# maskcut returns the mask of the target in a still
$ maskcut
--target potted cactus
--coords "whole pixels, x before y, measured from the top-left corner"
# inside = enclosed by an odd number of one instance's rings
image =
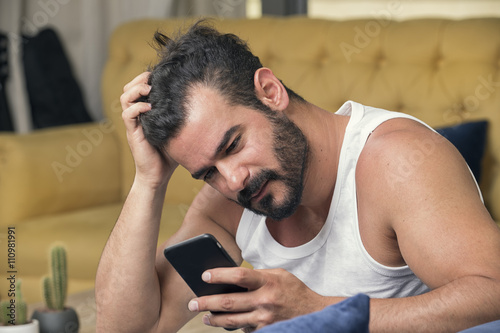
[[[11,293],[13,297],[15,293],[15,298],[8,301],[4,301],[0,302],[0,327],[0,331],[3,333],[39,333],[39,328],[38,321],[35,319],[27,323],[27,305],[23,298],[21,290],[21,282],[19,279],[16,284],[15,292]]]
[[[42,291],[44,302],[47,308],[35,310],[32,319],[38,319],[40,327],[40,333],[66,332],[71,333],[77,333],[79,328],[79,321],[76,311],[72,308],[65,306],[67,291],[67,272],[66,249],[62,246],[57,245],[52,247],[50,253],[50,264],[51,276],[46,276],[42,278]]]

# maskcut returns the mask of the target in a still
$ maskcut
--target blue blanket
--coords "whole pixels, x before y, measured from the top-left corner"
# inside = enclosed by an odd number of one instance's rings
[[[302,333],[306,332],[313,333],[334,333],[338,332],[346,333],[350,332],[355,333],[368,333],[369,317],[369,297],[362,293],[338,303],[327,307],[320,311],[294,318],[267,326],[257,331],[260,333]]]
[[[499,320],[497,321],[496,321],[477,326],[470,328],[460,332],[461,333],[496,333],[500,332],[500,320]]]

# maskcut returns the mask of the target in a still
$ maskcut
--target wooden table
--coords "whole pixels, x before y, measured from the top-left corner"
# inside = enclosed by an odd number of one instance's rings
[[[96,309],[94,291],[92,290],[87,291],[75,294],[69,295],[66,302],[67,306],[74,308],[78,314],[80,323],[80,328],[79,333],[95,333],[96,329],[95,327],[96,321]],[[207,326],[202,323],[202,319],[203,314],[200,314],[187,323],[178,333],[202,333],[227,332],[221,328],[215,328]],[[28,305],[28,316],[30,317],[35,309],[43,307],[43,303],[37,303]]]

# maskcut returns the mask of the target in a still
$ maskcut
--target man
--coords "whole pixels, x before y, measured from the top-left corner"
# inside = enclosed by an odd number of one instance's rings
[[[413,117],[347,102],[335,115],[309,103],[289,89],[254,57],[244,43],[234,35],[224,35],[199,23],[175,41],[157,33],[157,39],[163,47],[161,59],[150,73],[143,73],[126,85],[121,99],[128,140],[136,165],[136,176],[128,197],[103,253],[96,280],[99,332],[175,332],[199,311],[212,311],[202,319],[208,325],[253,331],[272,323],[315,311],[362,291],[371,297],[370,329],[374,332],[428,331],[451,332],[500,318],[500,232],[483,205],[476,183],[461,156],[451,144]],[[207,283],[229,283],[248,288],[249,292],[196,298],[163,256],[162,248],[202,233],[212,233],[239,264],[245,258],[257,269],[237,268],[212,269],[202,275]],[[193,202],[180,229],[157,250],[156,245],[164,196],[171,176],[179,163],[194,176],[207,182]],[[413,158],[416,150],[426,157],[416,163]],[[402,176],[399,165],[406,162],[406,171]],[[146,95],[148,102],[136,102]]]

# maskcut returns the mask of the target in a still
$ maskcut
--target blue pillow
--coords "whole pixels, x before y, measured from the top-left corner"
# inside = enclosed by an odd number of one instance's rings
[[[267,326],[257,331],[260,333],[302,333],[306,332],[311,333],[350,333],[368,333],[369,317],[369,308],[370,300],[368,296],[363,294],[358,294],[339,303],[327,307],[320,311],[290,319]]]
[[[500,332],[500,320],[496,320],[498,321],[491,322],[473,327],[462,331],[459,332],[461,333],[496,333]]]
[[[478,121],[476,122],[471,122],[460,124],[455,126],[436,129],[436,131],[450,141],[460,152],[469,166],[477,181],[479,182],[481,174],[481,163],[485,149],[486,141],[486,136],[488,121]]]

